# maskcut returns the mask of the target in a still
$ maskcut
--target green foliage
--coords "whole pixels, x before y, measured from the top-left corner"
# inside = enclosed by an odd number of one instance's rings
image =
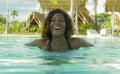
[[[20,22],[20,32],[23,33],[28,33],[28,32],[25,26],[25,22]]]
[[[106,13],[102,13],[95,15],[94,18],[97,17],[97,30],[98,32],[102,29],[100,28],[111,28],[110,21],[110,14]]]
[[[98,14],[97,17],[99,23],[105,23],[109,21],[110,21],[110,14],[104,13],[100,13],[102,14]]]
[[[110,21],[106,22],[102,27],[103,28],[109,28],[110,30],[111,26]]]
[[[41,27],[35,26],[30,27],[28,32],[28,30],[27,30],[25,26],[25,22],[20,22],[16,20],[12,21],[11,21],[8,26],[8,33],[13,34],[37,34],[35,33],[40,34],[41,30]],[[4,24],[0,23],[0,33],[4,33],[6,28],[6,24]]]
[[[0,33],[4,33],[5,29],[5,24],[0,24]]]
[[[18,17],[18,11],[17,10],[13,10],[10,15],[13,17],[14,20],[17,15]]]
[[[40,26],[41,27],[36,27],[37,31],[37,33],[41,33],[41,31],[42,27]]]
[[[78,30],[80,34],[86,34],[87,30],[89,29],[93,29],[93,25],[91,24],[79,24],[78,26]]]
[[[6,18],[1,14],[0,15],[0,33],[4,33],[5,29],[5,28],[6,24],[5,26],[6,22]]]
[[[36,32],[36,26],[32,26],[29,28],[29,32]]]
[[[18,33],[22,32],[20,33],[24,32],[22,33],[27,33],[27,31],[24,25],[26,24],[23,22],[16,21],[12,21],[9,26],[9,33]]]
[[[3,24],[7,23],[6,22],[6,18],[4,16],[0,14],[0,25]]]
[[[110,14],[104,13],[99,14],[97,16],[98,26],[101,28],[110,28]],[[109,24],[108,25],[108,23],[109,23]]]
[[[9,31],[10,33],[14,32],[16,32],[14,33],[19,32],[20,26],[19,22],[17,21],[12,21],[9,26]]]
[[[36,26],[32,26],[29,28],[29,32],[35,33],[33,32],[35,32],[39,34],[41,31],[41,27]]]

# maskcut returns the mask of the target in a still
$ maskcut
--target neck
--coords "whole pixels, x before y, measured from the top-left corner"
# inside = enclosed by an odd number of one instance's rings
[[[61,44],[59,45],[66,43],[66,41],[65,36],[54,37],[53,35],[52,39],[52,43],[57,44]]]
[[[56,50],[61,49],[62,50],[70,48],[67,46],[69,46],[67,41],[65,37],[66,36],[60,36],[58,37],[52,36],[51,48],[52,50]],[[68,38],[68,40],[69,40],[69,39]]]

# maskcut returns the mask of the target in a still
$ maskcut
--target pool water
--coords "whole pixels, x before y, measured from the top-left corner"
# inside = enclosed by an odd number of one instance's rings
[[[26,46],[24,44],[40,37],[36,36],[0,36],[0,74],[120,74],[120,38],[118,37],[113,37],[95,38],[90,38],[84,37],[84,39],[94,44],[96,46],[92,47],[84,47],[78,49],[80,50],[76,50],[64,52],[52,52],[44,51],[36,47]]]

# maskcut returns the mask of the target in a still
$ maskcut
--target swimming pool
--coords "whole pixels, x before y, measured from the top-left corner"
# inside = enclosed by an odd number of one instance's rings
[[[107,37],[101,38],[86,38],[88,37],[84,38],[89,41],[95,45],[96,46],[92,47],[80,48],[79,50],[75,50],[66,52],[49,52],[41,50],[40,49],[36,47],[26,46],[24,44],[40,37],[36,36],[0,36],[0,74],[120,74],[120,38],[118,37],[111,37],[105,38]]]

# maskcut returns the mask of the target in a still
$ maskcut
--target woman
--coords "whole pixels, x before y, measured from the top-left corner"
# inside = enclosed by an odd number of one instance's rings
[[[92,44],[80,38],[74,37],[75,38],[71,37],[74,33],[74,29],[72,23],[72,21],[69,15],[64,11],[60,9],[55,9],[50,12],[49,13],[44,22],[44,24],[42,30],[42,39],[38,39],[26,44],[26,45],[35,46],[36,46],[42,49],[51,51],[55,51],[70,50],[77,49],[81,47],[84,47],[93,46]]]

